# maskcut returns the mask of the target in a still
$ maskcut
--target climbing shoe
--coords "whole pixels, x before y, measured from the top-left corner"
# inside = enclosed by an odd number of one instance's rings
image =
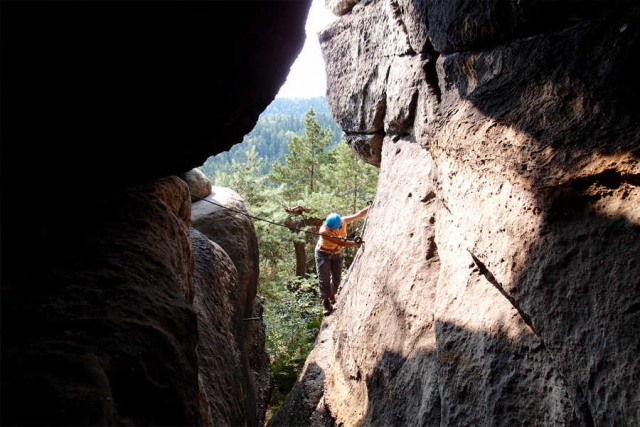
[[[324,299],[323,302],[323,307],[324,309],[323,314],[326,315],[330,314],[333,310],[333,307],[329,299]]]
[[[336,300],[335,295],[333,295],[329,297],[329,302],[332,304],[336,304]]]

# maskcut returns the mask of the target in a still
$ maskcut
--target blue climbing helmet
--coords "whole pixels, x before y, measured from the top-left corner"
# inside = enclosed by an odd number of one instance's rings
[[[342,221],[340,215],[336,213],[330,213],[327,217],[325,223],[328,228],[332,230],[335,230],[341,227],[342,223]]]

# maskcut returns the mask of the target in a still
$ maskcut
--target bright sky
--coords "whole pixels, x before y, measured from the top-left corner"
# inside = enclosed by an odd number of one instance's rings
[[[313,0],[305,26],[306,38],[304,46],[296,60],[291,67],[286,81],[276,96],[278,98],[311,98],[326,95],[326,81],[325,68],[317,35],[320,30],[327,26],[333,21],[338,18],[325,8],[325,0]]]

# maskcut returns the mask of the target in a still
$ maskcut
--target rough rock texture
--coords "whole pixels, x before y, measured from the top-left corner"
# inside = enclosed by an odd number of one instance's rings
[[[363,238],[367,242],[343,286],[335,312],[327,318],[298,386],[272,420],[279,425],[517,425],[616,426],[639,425],[640,250],[638,86],[634,61],[638,57],[639,13],[634,2],[380,0],[376,1],[328,0],[342,17],[320,35],[328,74],[329,103],[352,148],[366,160],[381,167],[381,183]],[[242,345],[232,341],[215,353],[209,340],[199,353],[200,320],[191,302],[199,298],[194,279],[205,262],[218,260],[223,278],[231,265],[216,245],[202,241],[203,259],[196,262],[190,236],[189,193],[178,177],[241,140],[275,96],[301,48],[309,1],[289,2],[1,2],[2,52],[2,411],[1,425],[209,425],[223,417],[260,422],[261,400],[241,414],[250,397],[235,394],[253,388],[237,383],[232,394],[209,395],[220,388],[199,367],[199,360],[232,360]],[[210,338],[237,333],[236,318]],[[241,366],[236,378],[251,378]],[[200,309],[215,321],[218,312]],[[234,25],[214,24],[226,18]]]
[[[247,366],[251,388],[251,394],[255,396],[259,416],[264,417],[272,389],[270,374],[270,360],[265,348],[265,323],[261,320],[263,307],[261,299],[257,297],[259,270],[259,258],[255,228],[240,196],[230,188],[213,187],[211,195],[193,204],[191,215],[192,226],[216,244],[219,249],[225,252],[233,264],[235,272],[234,280],[224,282],[235,299],[234,315],[227,319],[241,320],[238,326],[241,336],[243,364]]]
[[[210,284],[199,281],[202,260],[195,261],[190,238],[190,197],[186,184],[179,177],[204,163],[208,157],[228,149],[252,129],[262,112],[276,96],[303,44],[310,1],[291,2],[1,2],[2,54],[2,324],[1,425],[213,425],[230,425],[238,419],[244,425],[261,425],[269,390],[265,377],[264,330],[258,325],[241,325],[242,309],[223,326],[237,339],[223,344],[198,340],[218,331],[205,330],[192,305],[214,300],[213,296],[197,295]],[[255,384],[234,384],[234,394],[219,389],[214,372],[199,369],[199,356],[206,360],[222,360],[244,345],[246,354],[231,365],[216,365],[217,371]],[[202,257],[220,263],[222,278],[230,263],[213,243],[214,253]],[[251,317],[261,317],[261,304],[247,301],[250,295],[243,293],[243,305],[252,307]],[[239,284],[225,281],[223,294],[228,296]],[[237,341],[238,327],[252,339]],[[207,318],[221,320],[217,312]],[[219,25],[221,19],[233,25]]]
[[[640,419],[640,262],[640,189],[638,86],[631,61],[640,53],[640,11],[634,2],[398,1],[360,2],[320,35],[328,76],[329,104],[350,145],[364,160],[381,167],[380,183],[363,238],[367,243],[341,288],[336,311],[327,318],[297,386],[273,418],[270,425],[597,426],[638,425]]]
[[[212,186],[211,182],[205,174],[199,168],[195,168],[185,173],[180,175],[180,178],[187,182],[191,195],[191,201],[194,202],[198,201],[208,196],[212,193]]]
[[[49,283],[63,277],[67,283],[33,300],[26,325],[38,332],[39,341],[19,345],[21,337],[3,336],[3,362],[10,366],[18,363],[28,375],[18,376],[5,372],[3,405],[20,405],[26,400],[57,396],[30,415],[21,415],[32,425],[235,425],[259,426],[263,424],[266,407],[271,391],[269,357],[265,350],[264,323],[253,320],[248,328],[242,314],[247,292],[241,292],[236,268],[230,257],[220,246],[192,227],[190,192],[186,183],[177,177],[168,177],[149,185],[134,187],[116,198],[105,201],[91,233],[85,234],[86,241],[76,249],[82,256],[68,265],[59,265]],[[14,307],[20,307],[9,288],[5,288],[9,316],[16,315]],[[233,240],[224,232],[240,234],[240,230],[222,228],[217,234],[223,242]],[[252,223],[248,221],[244,235],[256,237]],[[233,251],[236,256],[249,256],[252,251]],[[242,207],[235,199],[234,207],[239,213]],[[257,285],[255,280],[249,283],[254,291]]]
[[[251,317],[257,290],[259,271],[259,257],[254,225],[245,208],[242,198],[234,191],[228,188],[218,187],[213,187],[211,195],[193,204],[191,218],[193,227],[221,246],[230,256],[238,272],[238,291],[240,298],[241,314],[247,317]]]
[[[195,314],[191,306],[195,293],[192,275],[194,259],[189,236],[190,206],[188,187],[179,178],[163,179],[153,185],[137,187],[104,202],[91,216],[91,223],[65,262],[59,262],[44,274],[41,268],[33,287],[25,289],[3,281],[2,392],[2,409],[6,425],[200,425],[197,353],[198,333]],[[37,402],[37,408],[16,412],[30,402]],[[41,251],[37,262],[47,263],[51,258]],[[10,322],[20,320],[19,329]],[[57,251],[53,244],[49,252]]]
[[[348,13],[358,2],[357,0],[326,0],[325,5],[329,11],[338,16]]]
[[[218,245],[195,229],[191,229],[191,240],[197,262],[194,273],[194,281],[197,290],[194,307],[198,315],[199,336],[198,355],[200,373],[210,409],[212,426],[223,425],[261,425],[257,421],[255,399],[255,393],[247,366],[242,333],[242,322],[236,285],[238,281],[236,269],[228,254]],[[219,369],[224,366],[230,369]]]

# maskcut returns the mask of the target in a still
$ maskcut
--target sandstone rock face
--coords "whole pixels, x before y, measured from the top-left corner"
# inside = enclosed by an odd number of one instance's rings
[[[236,368],[226,373],[218,373],[226,364],[216,363],[209,365],[213,375],[229,375],[234,378],[246,376],[248,383],[240,394],[226,394],[223,400],[232,401],[237,397],[246,400],[254,405],[253,410],[249,405],[239,406],[247,412],[247,419],[243,421],[239,418],[230,419],[232,425],[262,425],[272,389],[270,374],[270,360],[265,348],[265,325],[261,319],[263,307],[261,299],[257,297],[259,270],[259,262],[255,229],[242,200],[238,194],[231,189],[214,186],[211,195],[193,204],[191,215],[192,227],[208,238],[216,248],[216,252],[224,252],[232,264],[234,275],[223,280],[215,276],[221,273],[214,267],[225,263],[210,261],[211,266],[207,277],[210,283],[202,284],[207,288],[212,286],[218,288],[217,293],[230,294],[224,299],[206,292],[203,297],[212,300],[207,304],[215,306],[222,304],[228,314],[216,313],[219,322],[226,322],[227,327],[235,325],[234,333],[238,333],[237,342],[239,358],[234,365]],[[224,354],[225,350],[218,340],[218,345],[212,345],[212,358],[219,357],[216,352]],[[209,325],[208,328],[220,329],[215,325]]]
[[[194,306],[198,316],[199,341],[198,346],[199,369],[206,395],[212,420],[206,425],[258,425],[256,411],[255,394],[247,365],[242,334],[242,320],[238,303],[237,274],[235,267],[228,255],[221,247],[193,228],[190,235],[197,260],[194,273],[194,282],[197,290]]]
[[[326,8],[334,14],[338,16],[342,15],[349,12],[358,2],[357,0],[325,0],[325,4]]]
[[[638,55],[638,13],[632,2],[374,1],[328,0],[342,18],[322,34],[330,107],[354,150],[383,171],[365,237],[366,244],[342,289],[336,312],[327,318],[299,385],[275,419],[278,425],[360,425],[640,425],[638,379],[639,294],[638,87],[633,61]],[[221,353],[199,352],[197,302],[196,271],[212,259],[219,263],[221,277],[230,277],[230,261],[212,244],[199,239],[197,260],[192,249],[189,197],[183,182],[174,178],[242,140],[277,93],[302,45],[309,2],[189,2],[128,4],[115,2],[3,2],[3,159],[2,298],[2,425],[208,425],[224,416],[237,419],[246,400],[210,395],[218,386],[198,368],[200,356],[223,361],[240,345],[231,340]],[[258,366],[261,328],[252,324],[248,366]],[[261,422],[260,381],[256,380],[256,422]],[[220,16],[234,17],[234,26],[211,26]],[[243,311],[259,318],[259,302]],[[243,365],[236,367],[237,378],[246,378]],[[219,336],[232,333],[237,318]]]
[[[242,313],[246,317],[251,317],[257,290],[259,271],[259,264],[257,240],[253,223],[246,210],[242,199],[236,192],[228,188],[220,187],[214,187],[210,196],[192,205],[191,219],[193,227],[221,246],[230,256],[238,272],[238,290]]]
[[[269,359],[265,349],[264,324],[260,321],[244,322],[245,292],[241,292],[241,283],[252,288],[255,296],[256,280],[240,281],[233,260],[220,246],[192,227],[190,191],[186,182],[174,176],[136,187],[112,199],[104,200],[93,228],[67,265],[59,265],[51,277],[43,277],[44,283],[64,283],[32,302],[25,324],[37,331],[39,342],[20,346],[21,336],[3,335],[3,364],[25,366],[22,370],[3,372],[3,383],[9,393],[3,396],[3,404],[19,406],[32,399],[41,400],[40,411],[21,415],[32,425],[208,425],[262,425],[271,389]],[[16,315],[22,293],[4,288],[5,302],[14,303],[4,312],[8,316]],[[256,236],[250,220],[244,223],[246,236]],[[261,318],[261,305],[256,303],[251,315]],[[249,256],[252,252],[245,248],[231,253]],[[258,261],[239,259],[240,266]],[[217,233],[223,237],[228,227]]]
[[[3,412],[13,414],[11,425],[163,425],[200,425],[200,407],[198,403],[198,328],[191,304],[194,297],[193,272],[194,259],[189,236],[190,204],[188,186],[175,176],[150,185],[137,187],[108,201],[93,212],[91,228],[84,228],[84,239],[71,251],[64,251],[68,263],[59,263],[48,275],[42,274],[31,288],[13,288],[10,283],[3,283],[3,315],[7,319],[21,319],[22,333],[3,325],[3,367],[14,367],[3,371]],[[15,413],[28,402],[38,405],[30,412]],[[47,291],[36,292],[43,284]],[[52,245],[50,252],[62,250]]]
[[[261,317],[262,306],[255,300],[254,268],[240,269],[241,280],[223,281],[230,264],[214,244],[201,244],[195,259],[190,237],[191,203],[186,184],[179,177],[242,140],[277,94],[304,42],[309,0],[291,2],[126,2],[2,2],[3,107],[2,272],[2,381],[0,425],[204,425],[261,424],[269,392],[269,368],[264,346],[264,325],[254,321],[243,322],[243,317]],[[221,345],[217,331],[205,330],[206,320],[222,320],[217,314],[197,315],[192,304],[212,301],[199,269],[212,259],[220,264],[220,271],[206,273],[226,296],[241,289],[235,300],[243,303],[221,328],[227,334],[241,329],[242,337]],[[228,394],[218,389],[211,372],[198,369],[199,357],[222,362],[244,346],[244,352],[233,364],[215,367],[241,383]],[[215,25],[219,19],[231,20],[234,25]],[[199,333],[217,340],[198,342]],[[254,259],[255,247],[243,259]]]
[[[560,2],[490,2],[376,1],[357,4],[320,35],[328,76],[329,105],[348,142],[376,135],[381,147],[351,144],[364,160],[381,167],[380,183],[363,238],[367,244],[342,287],[336,312],[328,316],[296,389],[273,420],[273,425],[290,425],[301,396],[316,396],[306,407],[309,414],[304,425],[489,425],[493,426],[536,425],[554,426],[635,425],[640,423],[639,357],[640,327],[640,208],[639,116],[634,100],[640,89],[629,59],[640,53],[640,10],[631,3],[573,6]],[[317,394],[318,378],[324,383],[323,394]]]
[[[187,182],[189,188],[191,193],[191,201],[194,202],[198,201],[210,195],[212,191],[212,186],[211,182],[205,174],[199,168],[195,168],[181,175],[180,178]]]

